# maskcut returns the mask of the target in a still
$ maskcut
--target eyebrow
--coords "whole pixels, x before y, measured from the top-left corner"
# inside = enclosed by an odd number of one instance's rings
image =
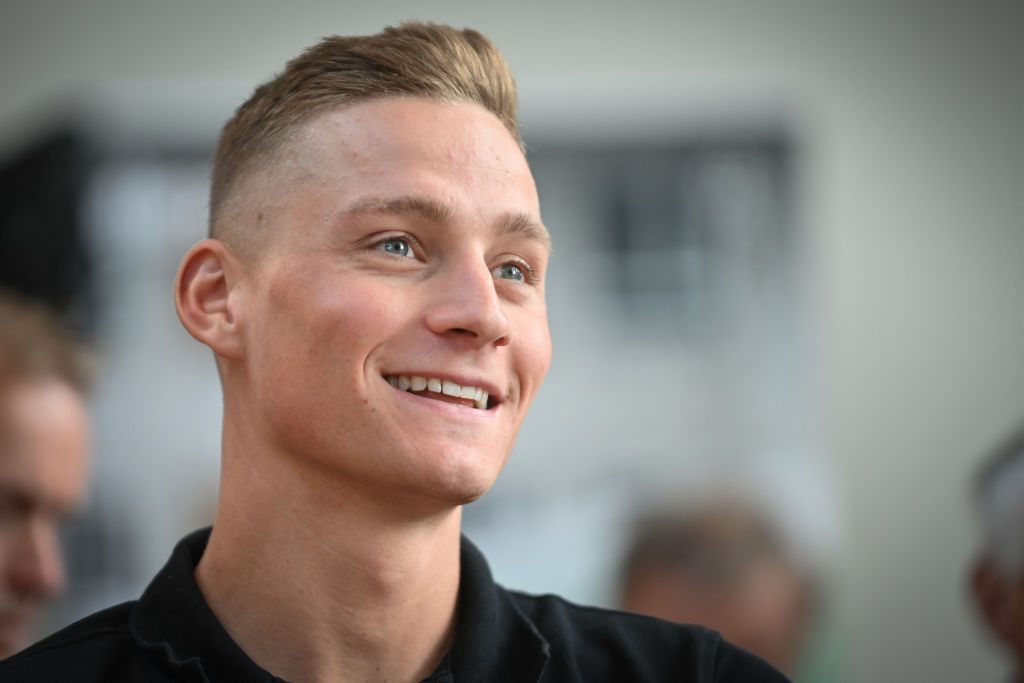
[[[543,224],[527,214],[520,212],[511,212],[502,215],[498,222],[497,229],[499,235],[519,235],[531,240],[538,242],[550,252],[551,246],[551,240],[549,232]]]
[[[344,209],[340,213],[341,218],[367,214],[404,215],[416,215],[435,223],[447,223],[454,213],[449,205],[430,197],[416,196],[384,197],[371,196],[360,199]],[[550,234],[543,224],[525,212],[506,212],[499,217],[495,226],[498,236],[520,235],[539,243],[550,251],[551,245]]]
[[[40,511],[58,518],[68,517],[73,510],[75,506],[60,500],[50,499],[41,492],[18,482],[0,481],[0,506],[8,510],[13,508],[17,514]]]
[[[452,212],[449,206],[432,198],[417,196],[385,197],[372,196],[359,199],[341,212],[342,217],[364,214],[418,215],[431,221],[441,223],[448,221]]]

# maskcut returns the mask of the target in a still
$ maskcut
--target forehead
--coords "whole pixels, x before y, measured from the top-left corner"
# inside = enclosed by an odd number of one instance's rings
[[[31,501],[35,505],[64,512],[75,506],[83,495],[86,481],[88,431],[85,405],[81,396],[67,384],[56,380],[45,380],[19,383],[4,388],[0,393],[0,495],[16,496]]]
[[[299,178],[315,186],[319,185],[351,199],[353,194],[364,194],[371,183],[375,197],[387,194],[390,182],[402,194],[422,194],[431,190],[447,192],[446,200],[475,199],[484,193],[490,202],[498,201],[540,214],[535,185],[526,160],[516,140],[495,116],[478,105],[417,98],[385,98],[350,106],[321,115],[308,124],[299,136],[291,161]]]
[[[305,126],[306,140],[325,144],[331,149],[339,140],[354,152],[358,149],[388,154],[398,150],[428,152],[460,152],[468,157],[480,153],[492,155],[497,163],[525,162],[519,144],[495,115],[478,104],[417,97],[384,97],[360,102],[330,110],[315,117]]]

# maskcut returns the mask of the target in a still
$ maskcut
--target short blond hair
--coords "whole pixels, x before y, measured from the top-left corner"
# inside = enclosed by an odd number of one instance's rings
[[[386,97],[409,96],[477,104],[494,114],[522,146],[516,118],[517,98],[515,82],[502,53],[484,36],[473,29],[460,29],[433,23],[409,22],[366,36],[329,36],[288,62],[284,71],[255,90],[223,128],[214,157],[210,197],[210,236],[224,237],[220,219],[224,207],[247,175],[267,162],[288,142],[299,127],[318,115],[351,104]]]

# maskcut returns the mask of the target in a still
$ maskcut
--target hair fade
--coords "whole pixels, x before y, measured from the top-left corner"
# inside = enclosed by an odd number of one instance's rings
[[[418,97],[478,104],[495,115],[522,146],[516,119],[517,95],[514,80],[504,58],[491,41],[477,31],[430,23],[410,22],[367,36],[329,36],[289,62],[283,72],[255,89],[251,97],[240,106],[222,130],[213,163],[210,199],[210,234],[217,237],[221,230],[217,219],[242,180],[283,145],[298,128],[320,114],[347,105],[387,97]]]

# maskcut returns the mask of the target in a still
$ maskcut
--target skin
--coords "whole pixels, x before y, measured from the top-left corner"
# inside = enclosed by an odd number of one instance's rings
[[[1009,575],[997,567],[996,563],[984,555],[976,561],[969,574],[969,588],[979,614],[990,635],[995,639],[1009,656],[1013,663],[1015,672],[1013,681],[1024,681],[1024,577],[1017,575]]]
[[[82,397],[71,387],[57,380],[20,381],[0,391],[0,657],[8,656],[27,644],[34,623],[42,606],[64,587],[64,573],[58,535],[60,522],[81,504],[86,487],[88,436],[86,410]]]
[[[652,568],[642,572],[627,590],[623,606],[625,610],[677,622],[700,624],[718,631],[730,642],[758,655],[788,675],[793,675],[798,664],[807,620],[807,588],[793,570],[780,562],[766,560],[759,563],[739,585],[716,586],[666,569]]]
[[[179,316],[188,330],[217,353],[225,394],[222,485],[216,525],[195,576],[208,602],[235,641],[262,667],[290,681],[410,681],[429,676],[451,644],[458,588],[460,505],[484,494],[501,471],[526,412],[549,366],[551,350],[542,283],[550,250],[533,179],[517,143],[494,115],[474,105],[391,98],[346,107],[311,121],[281,164],[282,177],[270,184],[273,167],[247,184],[260,190],[233,219],[244,217],[261,233],[258,256],[241,259],[223,242],[208,239],[195,246],[183,260],[175,290]],[[495,404],[488,411],[396,390],[383,378],[390,373],[436,377],[487,388]]]
[[[811,586],[804,575],[777,552],[760,551],[733,575],[719,573],[711,576],[664,564],[651,564],[637,568],[630,582],[624,587],[622,605],[624,609],[676,622],[701,624],[720,632],[727,640],[758,655],[789,676],[795,673],[812,613]],[[726,503],[709,507],[696,517],[695,528],[711,543],[741,551],[755,543],[758,526],[757,518],[744,508]]]

